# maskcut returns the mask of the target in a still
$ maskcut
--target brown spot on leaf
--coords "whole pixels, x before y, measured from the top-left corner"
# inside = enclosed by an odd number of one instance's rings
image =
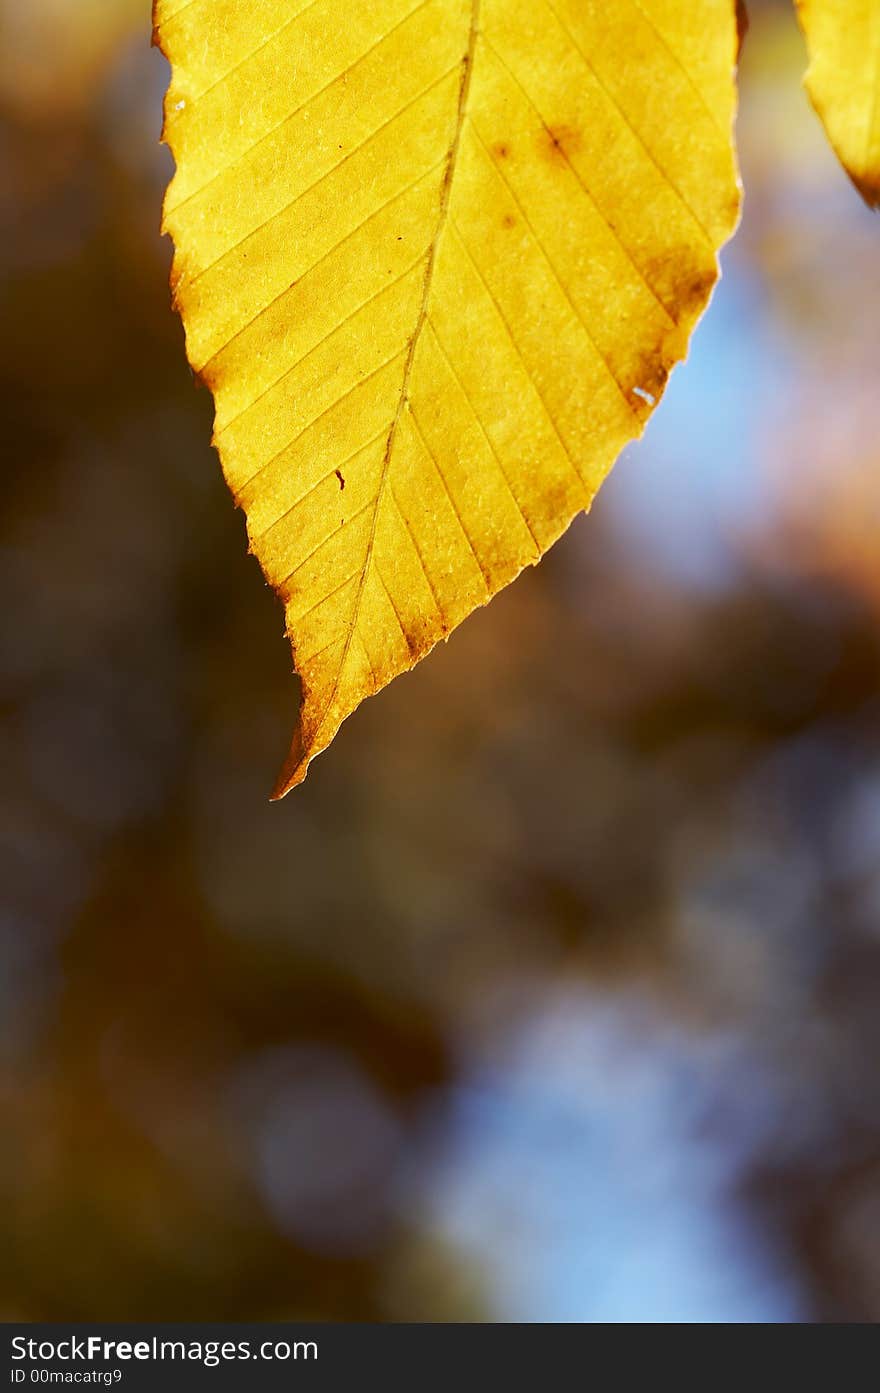
[[[575,127],[566,123],[553,123],[542,128],[538,138],[538,150],[545,160],[556,165],[567,165],[583,145],[582,133]]]
[[[702,311],[717,278],[717,271],[713,265],[698,266],[693,264],[693,259],[682,252],[659,261],[655,260],[649,265],[646,276],[665,303],[675,308],[673,316],[678,323],[686,323]]]
[[[345,487],[345,480],[340,470],[337,468],[334,472],[339,484],[341,492]]]
[[[502,220],[502,226],[506,229],[513,229],[516,225],[516,219],[511,213],[506,213]]]
[[[229,376],[222,353],[217,353],[200,366],[191,365],[192,371],[198,385],[206,388],[213,394],[222,388],[228,380]]]
[[[713,260],[701,257],[697,261],[692,246],[671,247],[661,255],[647,258],[639,265],[645,280],[676,323],[690,324],[694,316],[702,311],[717,277],[717,270]],[[676,359],[681,355],[679,349],[673,355]]]
[[[510,147],[507,142],[499,141],[492,146],[492,153],[497,159],[504,160],[508,159],[510,155]]]

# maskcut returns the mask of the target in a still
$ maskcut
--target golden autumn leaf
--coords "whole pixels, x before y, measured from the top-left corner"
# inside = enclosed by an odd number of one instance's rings
[[[805,82],[810,98],[824,126],[833,149],[866,202],[873,207],[880,205],[880,0],[797,0],[797,8],[810,56]]]
[[[623,445],[640,433],[718,278],[717,253],[738,218],[739,192],[732,142],[738,33],[733,0],[156,0],[156,38],[172,65],[164,135],[177,161],[163,216],[175,246],[172,280],[192,366],[215,394],[215,444],[231,491],[246,515],[251,547],[282,600],[303,696],[299,722],[275,795],[295,786],[359,702],[409,667],[551,545],[592,498]]]

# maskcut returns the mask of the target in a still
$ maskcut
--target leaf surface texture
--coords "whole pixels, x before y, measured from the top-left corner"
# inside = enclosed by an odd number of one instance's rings
[[[229,486],[246,515],[251,547],[282,601],[303,695],[299,720],[276,794],[296,784],[359,702],[409,667],[551,545],[592,498],[623,445],[640,433],[717,279],[717,252],[737,223],[739,190],[731,137],[737,40],[735,0],[280,0],[157,0],[156,35],[173,68],[164,131],[178,166],[166,198],[164,226],[174,239],[173,288],[184,322],[190,362],[215,395],[215,440]]]
[[[810,61],[805,80],[807,90],[838,157],[869,206],[876,207],[880,204],[880,0],[798,0],[797,9],[807,43]]]

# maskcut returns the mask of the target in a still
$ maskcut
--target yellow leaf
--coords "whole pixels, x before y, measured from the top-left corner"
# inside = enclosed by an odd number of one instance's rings
[[[797,0],[798,15],[805,35],[810,60],[805,80],[808,93],[839,159],[867,203],[874,208],[880,204],[880,0]]]
[[[734,0],[156,0],[156,38],[173,66],[164,129],[178,166],[166,199],[164,225],[176,243],[172,282],[185,325],[189,359],[216,397],[215,440],[230,488],[245,510],[252,549],[282,600],[302,691],[301,717],[275,795],[293,787],[360,701],[409,667],[551,545],[592,498],[621,448],[641,430],[717,279],[717,252],[737,223],[739,190],[731,139],[737,36]]]

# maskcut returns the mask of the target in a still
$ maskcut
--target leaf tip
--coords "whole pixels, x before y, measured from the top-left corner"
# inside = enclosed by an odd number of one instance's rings
[[[299,723],[294,734],[288,754],[282,766],[270,795],[270,802],[280,802],[286,795],[305,780],[311,759],[317,751],[305,749],[302,737],[302,729]]]
[[[880,174],[871,174],[862,176],[847,169],[852,182],[867,206],[873,211],[880,211]]]

